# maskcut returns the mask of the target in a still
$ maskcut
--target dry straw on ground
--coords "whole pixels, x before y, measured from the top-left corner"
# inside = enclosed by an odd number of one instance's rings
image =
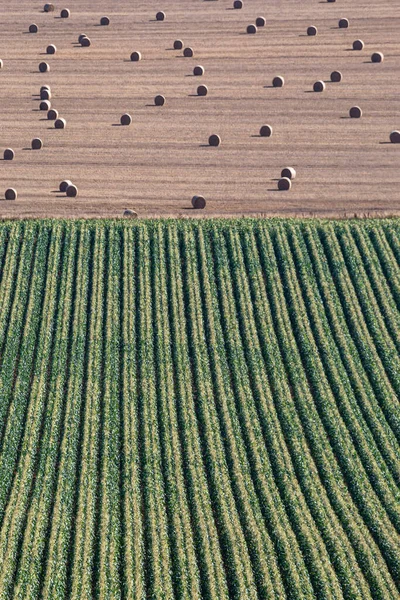
[[[220,136],[216,134],[212,134],[209,138],[209,145],[214,147],[218,147],[221,143],[221,138]]]
[[[64,180],[60,182],[59,187],[60,192],[65,193],[68,187],[68,186],[72,185],[72,182],[69,180]]]
[[[342,80],[342,73],[339,71],[333,71],[330,76],[331,82],[341,82]]]
[[[4,160],[13,160],[15,156],[15,153],[13,149],[9,148],[8,148],[4,150],[3,156]]]
[[[65,119],[63,118],[58,118],[57,120],[56,118],[54,125],[55,129],[65,129],[66,125],[67,124]]]
[[[380,63],[384,61],[384,56],[382,52],[376,52],[372,54],[371,58],[371,62],[374,63]]]
[[[261,127],[259,133],[261,137],[270,137],[272,134],[273,130],[271,126],[267,124]]]
[[[58,117],[59,112],[55,109],[50,109],[47,114],[47,119],[50,120],[56,120]]]
[[[286,191],[291,189],[292,184],[290,179],[286,177],[282,177],[278,182],[278,189],[281,191]]]
[[[208,87],[205,85],[199,85],[197,89],[197,95],[200,96],[207,96],[208,92]]]
[[[40,91],[40,99],[43,100],[51,100],[51,91],[47,88],[45,88]]]
[[[364,49],[364,43],[362,40],[358,39],[353,42],[353,50],[360,51]]]
[[[32,150],[37,150],[42,148],[43,147],[43,143],[41,139],[39,138],[33,138],[31,142],[31,146]]]
[[[281,76],[275,76],[272,82],[273,87],[279,88],[284,86],[285,81],[283,77]]]
[[[350,109],[349,114],[351,118],[361,118],[362,114],[362,110],[361,108],[357,106],[354,106]]]
[[[16,189],[12,188],[8,188],[5,192],[5,199],[8,200],[16,200],[18,195]]]
[[[70,197],[74,198],[75,197],[78,195],[78,188],[73,184],[69,184],[66,190],[66,193],[69,198]]]
[[[132,121],[132,118],[130,114],[126,113],[120,117],[120,124],[124,126],[128,126],[131,125]]]
[[[204,209],[206,205],[206,201],[204,197],[200,195],[194,195],[192,199],[192,204],[193,208],[198,209]]]
[[[248,34],[255,34],[257,33],[257,29],[256,25],[252,24],[251,24],[249,25],[248,25],[246,30]]]
[[[281,174],[281,178],[286,178],[292,180],[294,180],[296,177],[296,170],[292,167],[286,167],[282,169]]]
[[[324,81],[320,80],[319,80],[314,83],[313,88],[314,92],[322,92],[324,91],[326,87]]]
[[[135,211],[131,209],[125,209],[123,215],[124,217],[129,218],[136,218],[138,217],[138,213]]]
[[[399,143],[400,145],[400,132],[399,130],[395,130],[391,132],[389,137],[391,143]]]

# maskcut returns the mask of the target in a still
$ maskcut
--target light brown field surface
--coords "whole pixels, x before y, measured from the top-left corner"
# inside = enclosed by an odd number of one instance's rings
[[[8,186],[18,189],[18,201],[0,201],[0,217],[57,216],[120,216],[125,208],[133,208],[142,216],[188,216],[269,214],[326,215],[400,213],[400,145],[388,144],[390,131],[400,128],[400,6],[398,0],[337,0],[336,4],[315,0],[245,0],[243,10],[232,10],[233,0],[69,0],[65,5],[56,3],[55,13],[43,13],[43,2],[23,0],[0,3],[0,57],[4,63],[1,75],[0,154],[6,146],[15,149],[15,161],[0,161],[0,197]],[[67,121],[67,129],[58,131],[39,109],[38,91],[43,83],[52,86],[52,104]],[[295,166],[298,175],[290,192],[277,192],[277,179],[284,166]],[[311,91],[317,79],[328,80],[332,70],[343,71],[342,83],[327,83],[326,92],[319,94]],[[69,178],[79,187],[79,198],[69,199],[57,191],[60,180]],[[185,58],[171,47],[178,37],[195,50],[194,58]],[[268,24],[255,35],[246,35],[246,26],[264,15]],[[205,195],[208,204],[204,211],[191,211],[191,197],[195,194]],[[346,118],[352,105],[359,105],[365,112],[361,120]],[[223,138],[220,148],[207,147],[208,136],[216,132]],[[272,138],[258,137],[261,124],[270,123],[274,130]],[[281,90],[270,87],[273,76],[283,75],[287,83]],[[81,32],[88,34],[93,45],[84,49],[76,43]],[[42,137],[45,147],[39,151],[29,150],[32,137]],[[131,127],[116,126],[125,111],[134,117]],[[373,65],[369,59],[373,51],[384,52],[385,62]],[[351,51],[353,40],[360,38],[366,43],[363,52]],[[196,87],[202,83],[209,87],[208,97],[196,97]],[[194,77],[191,72],[198,63],[206,68],[204,77]],[[167,100],[164,107],[154,107],[154,95],[163,94]],[[347,31],[336,27],[341,16],[351,20]],[[39,73],[38,66],[43,59],[51,65],[50,73]],[[136,64],[128,59],[134,50],[142,52],[142,61]],[[318,37],[305,36],[308,25],[318,26]],[[72,11],[70,19],[59,19],[60,10],[66,6]],[[44,55],[50,42],[58,46],[55,56]],[[154,17],[158,10],[166,11],[167,20],[158,23]],[[111,18],[110,27],[98,26],[103,14]],[[40,26],[37,34],[26,33],[31,22]]]

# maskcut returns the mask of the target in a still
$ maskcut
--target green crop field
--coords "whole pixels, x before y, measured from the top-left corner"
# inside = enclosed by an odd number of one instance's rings
[[[208,221],[24,221],[0,223],[0,600],[178,599],[397,599],[400,594],[400,220],[338,222],[266,220]]]

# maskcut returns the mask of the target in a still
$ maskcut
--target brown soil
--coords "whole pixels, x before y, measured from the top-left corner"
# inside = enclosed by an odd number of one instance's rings
[[[0,6],[0,57],[5,62],[0,74],[2,85],[1,140],[0,156],[6,147],[12,147],[16,154],[14,161],[0,161],[0,198],[9,186],[18,190],[18,201],[0,203],[0,217],[57,216],[121,216],[126,208],[135,209],[139,216],[293,215],[400,214],[400,146],[389,142],[390,131],[400,128],[398,105],[400,82],[398,34],[400,27],[398,0],[345,0],[335,3],[307,0],[268,3],[267,25],[252,36],[246,34],[246,26],[265,11],[265,0],[247,1],[242,10],[233,10],[233,1],[169,0],[163,7],[158,0],[69,0],[70,19],[61,19],[58,12],[43,13],[43,5],[26,0]],[[52,104],[67,121],[67,129],[58,131],[39,109],[39,91],[42,84],[51,84]],[[277,179],[287,163],[298,172],[290,192],[277,192]],[[197,98],[193,67],[200,62],[205,68],[204,84],[210,89],[207,98]],[[328,81],[333,69],[344,73],[340,84],[327,83],[324,95],[311,92],[316,79]],[[79,197],[71,200],[58,191],[59,181],[70,178],[79,189]],[[57,44],[57,55],[46,58],[52,68],[48,74],[37,71],[47,44]],[[176,38],[195,49],[193,59],[182,57],[182,51],[172,50]],[[217,153],[204,142],[216,130],[225,142]],[[191,199],[196,193],[205,196],[208,205],[204,211],[192,210]],[[154,97],[161,91],[169,99],[162,111],[154,107]],[[120,127],[118,118],[126,111],[133,115],[132,127]],[[259,129],[266,121],[274,128],[272,138],[259,137]],[[363,119],[350,119],[348,110],[353,104],[362,107]],[[39,153],[29,149],[32,137],[40,137],[45,145]],[[286,79],[284,88],[271,88],[272,78],[279,73]],[[352,42],[359,37],[366,43],[364,52],[352,52]],[[86,49],[76,43],[83,30],[93,43]],[[371,64],[372,52],[383,51],[386,60],[381,64]],[[338,28],[339,17],[349,17],[350,27],[344,31]],[[318,28],[318,36],[309,38],[305,33],[311,22]],[[139,63],[129,61],[133,49],[143,53]],[[168,18],[158,23],[154,15],[164,7]],[[103,14],[110,16],[110,27],[98,25]],[[32,21],[40,27],[37,34],[26,33]]]

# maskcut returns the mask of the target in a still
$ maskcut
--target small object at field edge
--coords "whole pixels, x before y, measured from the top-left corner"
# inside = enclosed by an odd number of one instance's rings
[[[204,197],[200,195],[194,195],[192,199],[192,204],[193,208],[198,209],[204,209],[206,205],[206,201]]]
[[[78,191],[77,187],[73,184],[70,184],[66,189],[66,193],[68,197],[75,197],[78,195]]]
[[[281,191],[286,191],[291,189],[291,186],[292,184],[290,179],[286,177],[282,177],[278,182],[278,189]]]

